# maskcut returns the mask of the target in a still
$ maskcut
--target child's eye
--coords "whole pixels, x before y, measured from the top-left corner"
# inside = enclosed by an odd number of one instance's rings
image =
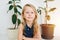
[[[32,14],[34,13],[32,12],[31,12]]]
[[[30,12],[25,12],[28,14]]]

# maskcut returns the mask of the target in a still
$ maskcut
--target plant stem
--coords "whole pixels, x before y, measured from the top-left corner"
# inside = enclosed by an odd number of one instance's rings
[[[16,23],[14,28],[15,30],[16,28]]]
[[[15,0],[14,0],[13,5],[15,9]],[[16,25],[17,27],[16,23],[14,29],[16,29]],[[15,11],[14,12],[15,14]]]
[[[46,7],[45,14],[46,12],[45,17],[45,22],[47,25],[47,20],[48,8],[47,0],[46,1]]]

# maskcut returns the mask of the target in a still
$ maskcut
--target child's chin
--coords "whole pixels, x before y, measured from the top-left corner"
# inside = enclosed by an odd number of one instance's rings
[[[31,19],[27,20],[30,21],[34,21]]]

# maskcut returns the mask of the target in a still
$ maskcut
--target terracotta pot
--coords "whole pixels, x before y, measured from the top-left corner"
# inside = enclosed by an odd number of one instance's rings
[[[41,24],[42,32],[41,36],[42,36],[43,39],[51,39],[55,36],[53,36],[54,32],[54,26],[56,25],[52,24]]]

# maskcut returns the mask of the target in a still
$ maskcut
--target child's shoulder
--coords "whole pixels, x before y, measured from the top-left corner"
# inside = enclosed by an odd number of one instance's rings
[[[19,28],[22,28],[23,26],[23,24],[21,22],[19,25]]]

